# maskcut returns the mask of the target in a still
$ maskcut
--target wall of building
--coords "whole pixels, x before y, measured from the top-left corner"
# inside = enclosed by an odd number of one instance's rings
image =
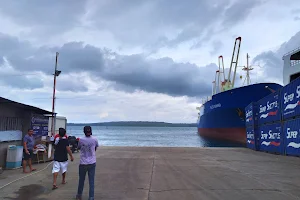
[[[28,128],[30,128],[31,112],[23,109],[19,108],[13,104],[0,104],[0,131],[5,131],[10,130],[8,131],[14,130],[18,130],[22,131],[23,135],[24,136],[27,132]],[[0,135],[0,142],[1,140],[1,133]]]
[[[22,145],[22,137],[24,120],[22,110],[16,107],[11,104],[0,104],[0,157],[0,166],[4,168],[5,168],[7,149],[9,145]]]
[[[31,126],[31,120],[33,115],[37,115],[35,113],[29,110],[25,110],[16,106],[14,106],[18,104],[0,104],[0,167],[1,165],[4,169],[5,168],[7,149],[9,145],[22,145],[22,138],[26,135],[28,130]]]

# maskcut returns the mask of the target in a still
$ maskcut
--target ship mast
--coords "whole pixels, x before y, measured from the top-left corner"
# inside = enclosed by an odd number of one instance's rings
[[[242,70],[246,71],[246,75],[244,83],[246,81],[247,81],[247,85],[249,85],[251,82],[250,77],[250,73],[248,72],[254,69],[250,66],[249,65],[249,59],[250,57],[247,52],[247,65],[245,68],[244,66]]]

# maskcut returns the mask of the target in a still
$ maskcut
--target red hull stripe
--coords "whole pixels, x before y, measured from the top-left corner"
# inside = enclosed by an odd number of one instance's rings
[[[199,135],[205,137],[215,139],[225,140],[239,143],[246,144],[246,129],[244,128],[198,128],[198,131]]]

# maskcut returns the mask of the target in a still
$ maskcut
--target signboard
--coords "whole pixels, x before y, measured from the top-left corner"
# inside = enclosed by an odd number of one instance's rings
[[[48,134],[48,117],[40,116],[32,116],[31,121],[31,128],[33,129],[34,133],[35,142],[40,141],[42,136],[47,136]]]

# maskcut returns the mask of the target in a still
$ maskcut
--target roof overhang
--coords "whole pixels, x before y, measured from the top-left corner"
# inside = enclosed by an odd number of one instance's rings
[[[36,107],[32,106],[17,102],[1,97],[0,98],[0,104],[10,104],[24,110],[32,111],[38,114],[47,115],[52,115],[52,112]],[[56,114],[55,112],[54,114]]]

